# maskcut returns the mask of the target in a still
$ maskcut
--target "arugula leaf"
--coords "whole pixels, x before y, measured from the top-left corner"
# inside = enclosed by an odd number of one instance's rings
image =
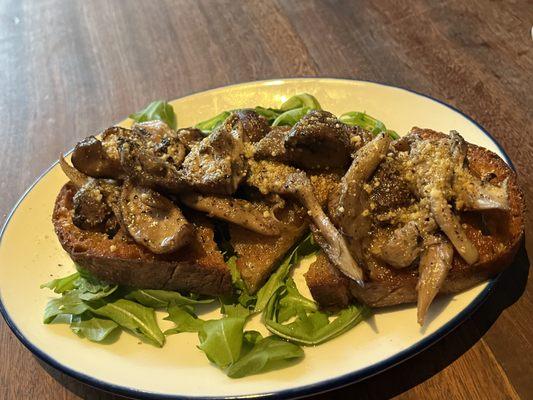
[[[314,242],[312,235],[309,233],[282,262],[275,272],[271,275],[265,284],[261,287],[257,293],[257,300],[254,311],[259,312],[263,310],[272,296],[281,288],[285,287],[285,281],[289,273],[291,266],[298,263],[303,258],[316,253],[319,249],[318,245]]]
[[[88,318],[84,318],[84,315],[73,315],[71,318],[70,329],[79,336],[84,337],[93,342],[99,342],[105,339],[113,331],[118,328],[118,324],[111,320],[99,318],[89,315]]]
[[[79,286],[80,296],[79,294],[80,299],[87,301],[91,301],[100,299],[104,298],[108,296],[117,290],[118,286],[116,285],[103,285],[97,290],[95,286],[91,286],[91,289],[87,288],[83,283]],[[86,281],[81,281],[84,282]]]
[[[322,110],[321,106],[317,99],[313,96],[307,93],[302,93],[291,97],[282,104],[280,108],[281,111],[286,111],[295,109],[300,108],[307,108],[313,110]]]
[[[259,106],[258,106],[253,109],[257,114],[261,115],[267,119],[270,125],[271,124],[272,124],[275,119],[281,114],[283,113],[283,111],[278,109],[270,108],[266,108]]]
[[[270,365],[275,362],[285,361],[293,359],[302,358],[304,354],[303,350],[298,346],[292,343],[287,342],[275,336],[270,336],[256,342],[252,349],[245,355],[230,366],[226,372],[229,377],[234,378],[239,378],[261,372]]]
[[[202,132],[206,133],[206,134],[211,132],[218,127],[230,116],[231,112],[229,111],[224,111],[209,119],[196,124],[194,127],[201,130]]]
[[[331,322],[329,316],[325,313],[320,311],[304,312],[300,309],[297,317],[294,321],[287,324],[283,324],[278,321],[279,303],[279,292],[278,295],[272,297],[267,306],[265,313],[264,319],[266,327],[274,334],[292,342],[303,345],[317,345],[329,340],[345,332],[363,320],[368,315],[368,310],[365,306],[357,305],[351,305],[347,308],[340,311]]]
[[[93,313],[106,317],[114,321],[121,326],[131,331],[141,337],[147,339],[160,347],[165,343],[165,337],[158,325],[155,316],[154,310],[132,301],[121,299],[107,303],[97,308],[90,308]]]
[[[139,289],[129,292],[125,297],[126,299],[133,300],[146,306],[156,308],[161,308],[169,306],[169,304],[174,304],[179,306],[186,305],[207,304],[213,302],[214,299],[209,299],[199,300],[185,296],[175,291],[158,290],[148,289]]]
[[[144,122],[154,120],[159,120],[164,122],[173,129],[177,129],[177,119],[173,107],[168,103],[164,101],[160,100],[151,103],[143,109],[128,116],[132,119],[137,122]]]
[[[192,311],[189,306],[180,306],[175,304],[171,304],[168,309],[169,315],[163,319],[174,322],[176,326],[173,328],[169,329],[164,332],[165,335],[169,335],[184,332],[199,332],[205,322],[204,320],[198,318]]]
[[[80,294],[76,289],[63,294],[61,297],[52,299],[46,304],[43,321],[46,325],[54,320],[59,315],[69,314],[78,315],[83,313],[89,309],[89,306],[82,301],[79,296]]]
[[[253,109],[258,114],[263,116],[268,119],[269,123],[273,126],[282,125],[293,125],[310,110],[316,109],[321,110],[321,106],[315,97],[307,93],[304,93],[293,96],[283,103],[280,109],[268,108],[257,106]],[[209,119],[196,124],[194,127],[201,130],[206,134],[210,133],[219,126],[229,117],[232,112],[238,110],[224,111]]]
[[[318,310],[316,303],[300,294],[293,279],[288,277],[285,289],[286,293],[280,300],[280,306],[277,318],[278,322],[284,322],[292,318],[305,313],[316,311]]]
[[[101,291],[107,291],[114,285],[110,285],[91,276],[84,273],[85,274],[80,274],[80,278],[75,282],[75,286],[85,293],[91,293],[95,294]]]
[[[258,292],[255,312],[264,310],[263,320],[267,328],[276,335],[295,343],[305,345],[316,345],[331,339],[347,330],[362,320],[366,316],[367,310],[364,306],[353,305],[337,314],[334,319],[330,322],[329,315],[319,310],[315,302],[306,298],[299,293],[293,280],[288,278],[291,267],[296,264],[304,257],[318,251],[318,247],[314,241],[310,233],[290,254],[282,263],[278,269],[273,273],[267,282]],[[284,324],[282,323],[293,319],[290,323]]]
[[[247,307],[242,306],[244,305],[238,304],[222,304],[221,313],[229,317],[237,317],[246,319],[250,316],[251,312],[251,310]]]
[[[265,284],[261,287],[257,293],[257,300],[254,311],[257,312],[261,312],[266,306],[271,297],[280,289],[284,287],[284,282],[289,273],[294,253],[294,251],[290,256],[285,259],[273,274],[269,278]]]
[[[297,108],[286,111],[281,114],[273,121],[272,126],[276,126],[285,125],[292,126],[296,124],[300,119],[308,113],[311,109],[307,107],[300,107],[302,108]]]
[[[339,118],[343,123],[354,126],[358,126],[376,135],[382,132],[386,133],[391,136],[392,139],[398,139],[399,135],[395,131],[387,129],[384,123],[367,114],[363,112],[357,112],[353,111],[342,114]]]
[[[241,355],[243,355],[253,348],[253,346],[263,339],[262,334],[261,336],[260,332],[253,330],[249,330],[251,331],[245,331],[243,335],[243,347],[241,351]]]
[[[205,353],[209,360],[218,366],[219,368],[224,369],[239,359],[243,343],[243,330],[245,319],[236,317],[227,317],[217,320],[210,320],[205,322],[199,332],[200,345],[197,347]]]
[[[230,270],[232,281],[237,297],[237,301],[243,306],[247,308],[252,306],[256,300],[256,296],[253,296],[249,294],[244,282],[241,277],[236,264],[237,256],[233,256],[226,261],[226,263]]]
[[[79,279],[80,275],[78,272],[72,274],[65,277],[52,280],[44,284],[40,285],[40,288],[48,288],[59,294],[72,290],[76,288],[75,282]]]

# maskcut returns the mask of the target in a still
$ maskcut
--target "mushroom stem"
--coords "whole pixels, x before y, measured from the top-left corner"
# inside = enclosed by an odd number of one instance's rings
[[[459,220],[452,212],[444,196],[440,191],[433,189],[430,193],[430,208],[435,220],[441,229],[451,241],[453,245],[464,260],[469,264],[475,263],[479,257],[479,253],[464,231]]]
[[[79,171],[68,163],[65,159],[62,153],[59,158],[59,163],[62,170],[69,179],[76,187],[78,189],[87,183],[90,178],[86,175]]]
[[[196,210],[208,213],[209,216],[224,220],[241,226],[259,234],[270,236],[279,236],[283,230],[283,225],[275,216],[271,207],[263,203],[246,201],[248,200],[229,197],[200,195],[202,194],[191,192],[181,194],[180,199],[185,205]]]
[[[418,295],[417,314],[418,324],[423,325],[428,308],[438,293],[450,269],[453,258],[453,246],[446,240],[427,246],[421,256],[419,267],[419,278],[417,286]]]
[[[291,190],[308,211],[309,214],[313,221],[311,228],[319,244],[332,263],[345,275],[354,280],[361,286],[363,286],[363,273],[361,268],[355,261],[348,248],[345,238],[339,232],[324,212],[313,193],[311,184],[305,173],[296,173],[290,175],[285,186],[291,188]]]

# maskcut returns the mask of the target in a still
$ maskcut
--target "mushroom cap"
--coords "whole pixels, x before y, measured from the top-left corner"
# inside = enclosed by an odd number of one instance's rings
[[[120,202],[120,207],[122,220],[128,232],[137,243],[146,247],[151,251],[157,254],[172,253],[190,242],[193,232],[193,226],[189,224],[176,204],[161,194],[149,188],[135,185],[127,179],[123,184]]]

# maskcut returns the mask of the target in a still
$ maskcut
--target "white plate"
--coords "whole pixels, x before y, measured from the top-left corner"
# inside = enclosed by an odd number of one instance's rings
[[[140,342],[135,337],[123,333],[118,341],[111,345],[99,345],[79,338],[70,331],[67,325],[42,325],[43,308],[53,293],[39,288],[40,283],[73,272],[73,264],[56,239],[51,222],[51,212],[56,195],[66,179],[57,164],[43,174],[16,205],[3,228],[0,246],[0,297],[2,314],[18,338],[36,355],[60,370],[91,385],[133,396],[181,398],[202,397],[230,398],[243,396],[292,397],[328,390],[368,377],[407,359],[444,336],[464,320],[488,294],[494,282],[484,284],[460,294],[439,299],[431,308],[426,328],[421,330],[417,323],[415,306],[399,307],[377,312],[374,316],[340,337],[314,348],[305,348],[305,360],[284,369],[233,380],[209,364],[203,353],[196,348],[197,335],[185,333],[168,337],[167,344],[161,349]],[[330,79],[309,79],[305,78],[254,82],[225,87],[191,95],[172,102],[178,118],[179,126],[189,126],[224,110],[259,105],[276,107],[293,94],[308,92],[317,97],[323,108],[337,114],[353,110],[364,111],[386,123],[387,127],[404,135],[412,126],[428,127],[441,131],[457,130],[469,141],[490,149],[509,160],[489,134],[473,121],[452,107],[408,90],[368,82]],[[296,275],[300,277],[306,266],[300,266]]]

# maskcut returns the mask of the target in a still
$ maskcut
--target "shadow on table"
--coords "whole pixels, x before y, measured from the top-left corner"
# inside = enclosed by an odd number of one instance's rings
[[[523,245],[515,259],[513,266],[502,273],[494,289],[483,304],[457,329],[434,345],[408,360],[377,375],[361,382],[333,391],[311,397],[312,400],[339,399],[351,398],[364,399],[385,399],[393,397],[421,383],[445,368],[458,358],[470,348],[480,339],[496,320],[503,310],[518,300],[524,291],[527,283],[529,268],[529,261]],[[45,370],[68,390],[81,398],[102,400],[123,399],[124,397],[107,393],[84,384],[54,369],[43,362],[39,361]]]

